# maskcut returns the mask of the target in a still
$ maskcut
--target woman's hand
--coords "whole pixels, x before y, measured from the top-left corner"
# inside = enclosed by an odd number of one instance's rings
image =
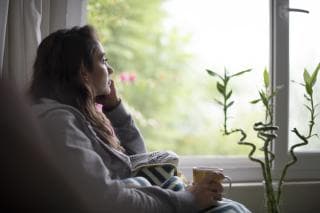
[[[214,181],[214,177],[210,175],[209,175],[204,178],[203,178],[201,182],[197,183],[193,183],[193,185],[187,189],[190,192],[194,195],[197,206],[198,205],[199,209],[205,209],[209,207],[214,205],[217,201],[222,200],[222,196],[223,188],[222,184],[219,182]]]
[[[101,104],[105,110],[110,110],[114,108],[118,105],[119,105],[120,101],[121,101],[117,94],[114,84],[114,82],[113,80],[109,80],[111,81],[110,86],[110,93],[105,95],[100,95],[95,98],[96,103]]]

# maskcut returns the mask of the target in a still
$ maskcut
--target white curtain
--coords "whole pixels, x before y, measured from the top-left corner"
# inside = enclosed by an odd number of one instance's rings
[[[32,76],[32,68],[35,57],[37,47],[41,40],[50,33],[58,29],[70,27],[76,25],[83,25],[85,22],[86,0],[0,0],[0,28],[1,26],[0,41],[1,48],[0,51],[0,62],[1,70],[0,75],[1,79],[9,79],[19,90],[25,90],[29,85],[30,80]]]
[[[7,24],[8,10],[9,4],[9,0],[0,0],[0,48],[0,76],[2,79],[3,67],[5,44],[5,39]]]

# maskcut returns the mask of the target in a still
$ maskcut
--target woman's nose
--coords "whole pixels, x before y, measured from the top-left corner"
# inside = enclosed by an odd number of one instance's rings
[[[112,74],[114,72],[113,68],[109,65],[107,65],[108,74]]]

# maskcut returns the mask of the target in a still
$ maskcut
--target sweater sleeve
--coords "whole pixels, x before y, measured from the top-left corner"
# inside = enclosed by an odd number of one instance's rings
[[[190,212],[197,212],[194,202],[192,194],[186,191],[182,192],[176,192],[159,188],[154,186],[138,188],[127,188],[120,180],[111,180],[108,169],[103,162],[100,156],[93,150],[92,143],[85,133],[82,127],[83,123],[74,115],[66,110],[54,110],[42,118],[42,126],[47,130],[46,132],[49,138],[48,149],[53,151],[52,158],[55,162],[57,167],[68,184],[80,198],[90,212],[120,212],[143,213],[152,212],[157,213]]]
[[[112,124],[115,130],[115,132],[120,141],[121,144],[126,150],[129,155],[132,155],[146,152],[146,149],[143,138],[140,132],[132,118],[132,117],[126,110],[122,103],[120,101],[120,103],[117,107],[110,111],[106,111],[104,110],[105,115],[108,117]]]

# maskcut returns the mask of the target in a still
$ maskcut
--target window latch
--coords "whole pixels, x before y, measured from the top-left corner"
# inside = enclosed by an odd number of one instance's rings
[[[293,8],[288,8],[288,11],[291,12],[296,12],[307,13],[308,15],[309,11],[308,10]]]
[[[281,7],[280,5],[280,17],[283,18],[288,19],[289,12],[296,12],[309,14],[310,12],[307,10],[295,8],[289,8],[286,6],[282,5]]]

